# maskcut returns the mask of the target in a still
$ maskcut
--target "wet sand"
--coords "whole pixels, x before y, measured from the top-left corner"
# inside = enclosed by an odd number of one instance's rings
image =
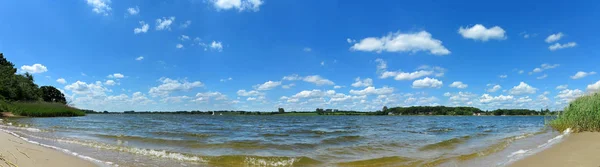
[[[518,161],[511,165],[513,167],[563,167],[567,166],[572,167],[596,167],[600,166],[600,133],[585,132],[583,133],[574,133],[565,138],[565,140],[543,151]]]
[[[68,166],[87,167],[92,167],[97,165],[74,156],[68,155],[62,152],[52,149],[26,142],[18,138],[3,131],[0,131],[0,167],[42,167],[40,166],[49,167],[64,167]]]

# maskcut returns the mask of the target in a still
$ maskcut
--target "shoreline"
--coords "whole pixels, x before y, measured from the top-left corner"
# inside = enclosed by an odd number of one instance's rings
[[[32,143],[17,136],[4,129],[0,129],[0,166],[8,165],[10,167],[18,166],[19,167],[36,167],[40,166],[57,167],[71,166],[86,167],[96,167],[98,165],[78,157],[78,154],[72,153],[70,155],[65,152],[60,151],[55,148],[50,148],[47,146]]]
[[[600,163],[600,159],[597,158],[597,154],[600,150],[600,133],[590,132],[585,132],[581,133],[573,133],[569,135],[562,141],[542,151],[519,160],[509,165],[511,167],[529,167],[570,166],[598,166]]]

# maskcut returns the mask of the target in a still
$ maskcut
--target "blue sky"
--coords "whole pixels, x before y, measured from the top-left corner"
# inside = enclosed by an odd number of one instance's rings
[[[600,90],[599,43],[598,4],[554,1],[504,1],[500,3],[489,3],[478,1],[446,2],[440,1],[311,1],[236,0],[143,1],[76,0],[56,2],[44,1],[0,1],[0,51],[19,69],[19,73],[27,72],[34,73],[38,85],[51,85],[61,89],[75,106],[88,109],[116,111],[131,110],[207,110],[224,109],[272,111],[281,106],[289,110],[313,110],[318,107],[359,110],[376,110],[384,106],[442,105],[455,106],[473,106],[485,109],[507,108],[560,109],[575,97]]]

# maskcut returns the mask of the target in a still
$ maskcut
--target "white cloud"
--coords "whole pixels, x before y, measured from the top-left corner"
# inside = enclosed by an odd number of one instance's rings
[[[471,98],[475,97],[478,95],[468,92],[460,92],[453,94],[452,94],[448,92],[443,95],[449,97],[449,101],[455,104],[459,104],[464,105],[465,102],[471,101]]]
[[[463,83],[460,81],[456,81],[454,82],[448,86],[451,87],[458,88],[460,89],[464,89],[468,87],[468,85]]]
[[[165,17],[157,19],[156,20],[156,30],[171,30],[171,29],[170,25],[175,21],[175,17],[172,16],[168,18]]]
[[[588,85],[587,87],[587,91],[592,92],[596,92],[600,91],[600,80],[596,82],[596,83]]]
[[[568,87],[568,85],[560,85],[556,87],[557,90],[561,90],[569,88]]]
[[[111,1],[109,0],[86,0],[88,5],[92,7],[93,8],[92,11],[98,14],[101,14],[105,16],[109,15],[112,9],[110,6]]]
[[[336,85],[332,88],[337,89],[343,88],[341,87],[343,86]]]
[[[316,84],[317,86],[326,85],[334,85],[334,82],[333,82],[318,75],[311,75],[313,76],[308,76],[304,77],[303,81]],[[284,78],[285,80],[285,77]]]
[[[384,60],[380,59],[379,59],[374,60],[378,63],[377,68],[377,72],[380,74],[380,78],[385,79],[385,78],[394,77],[395,80],[412,80],[423,77],[428,76],[434,75],[438,77],[439,77],[443,76],[446,70],[445,68],[435,66],[431,67],[432,66],[423,65],[416,69],[419,71],[411,72],[391,71],[387,71],[387,64]]]
[[[181,41],[185,41],[190,39],[190,37],[185,35],[180,35],[182,36],[178,37]]]
[[[276,87],[281,85],[281,82],[280,81],[274,82],[276,81],[268,81],[262,84],[259,84],[254,86],[256,90],[270,90],[274,88],[276,88]]]
[[[412,88],[440,88],[443,86],[443,82],[438,80],[434,78],[431,78],[427,77],[419,80],[415,80],[412,85]]]
[[[432,38],[431,34],[425,31],[413,33],[402,33],[398,32],[394,33],[390,33],[386,36],[385,36],[379,38],[375,37],[371,37],[365,38],[356,43],[350,48],[351,50],[371,52],[375,52],[379,53],[383,51],[390,52],[409,52],[428,51],[432,54],[437,55],[446,55],[452,53],[442,45],[442,41]]]
[[[230,77],[226,79],[220,79],[220,82],[225,82],[233,80],[234,79]]]
[[[207,92],[203,93],[197,93],[195,97],[197,98],[191,101],[195,102],[204,103],[208,103],[216,101],[224,101],[228,100],[227,96],[219,92]]]
[[[113,86],[117,83],[113,80],[107,80],[107,82],[106,80],[104,84],[109,86]]]
[[[514,97],[510,95],[507,96],[503,95],[496,96],[492,96],[488,94],[484,94],[480,97],[479,102],[484,103],[504,102],[510,101],[514,99]]]
[[[556,34],[552,34],[545,39],[546,44],[547,43],[551,43],[559,40],[565,35],[561,32],[560,32]]]
[[[499,75],[499,78],[507,78],[509,76],[505,75]]]
[[[134,7],[136,8],[131,7],[127,9],[128,14],[131,15],[135,15],[139,14],[140,10],[138,6]]]
[[[541,65],[542,66],[534,69],[533,70],[532,72],[529,72],[530,75],[534,73],[542,72],[542,71],[555,68],[560,66],[560,64],[552,64],[554,65],[545,63]]]
[[[492,27],[488,29],[484,26],[480,24],[477,24],[471,27],[464,27],[466,28],[461,27],[459,28],[458,33],[462,35],[464,39],[465,38],[483,41],[483,42],[487,41],[491,39],[502,40],[506,39],[505,32],[501,27],[497,26]]]
[[[524,82],[520,82],[520,84],[516,86],[509,90],[509,93],[513,95],[530,94],[535,94],[537,90],[537,88],[535,88],[529,85]]]
[[[313,50],[311,48],[307,47],[303,48],[303,51],[306,52],[310,52]]]
[[[122,74],[120,73],[113,73],[115,74],[111,74],[106,77],[110,78],[114,78],[119,79],[126,77]]]
[[[353,43],[356,43],[356,40],[348,38],[346,39],[347,43],[351,43],[349,44]]]
[[[34,64],[30,66],[29,65],[25,65],[21,66],[21,70],[32,74],[43,73],[48,71],[46,67],[44,65],[40,64]]]
[[[560,91],[555,97],[557,103],[565,104],[570,102],[575,99],[584,95],[584,92],[578,89],[573,90],[567,89],[563,89],[565,90]],[[589,85],[588,88],[589,90]]]
[[[135,60],[140,61],[144,59],[144,57],[142,56],[137,57]]]
[[[492,87],[486,90],[488,92],[495,92],[501,89],[502,87],[499,85],[492,85],[494,86],[488,84],[488,86],[492,86]]]
[[[106,88],[102,87],[102,83],[99,81],[95,82],[97,83],[92,83],[88,84],[85,82],[79,81],[77,81],[73,83],[65,86],[65,89],[70,91],[75,94],[80,95],[85,95],[93,97],[99,97],[106,96],[106,92],[109,92],[110,90]]]
[[[184,46],[181,44],[176,44],[176,48],[178,49],[182,49]]]
[[[213,3],[214,7],[218,10],[223,10],[236,9],[239,11],[249,10],[254,11],[259,11],[260,6],[264,3],[262,0],[209,0],[210,3]]]
[[[190,26],[192,22],[191,20],[188,20],[186,21],[179,26],[182,28],[186,28]]]
[[[175,80],[168,78],[163,77],[158,80],[162,83],[159,86],[150,88],[149,93],[151,95],[154,97],[159,96],[163,97],[168,95],[173,92],[182,91],[188,91],[194,88],[201,87],[205,86],[204,85],[203,83],[199,81],[189,82],[185,80],[181,81]]]
[[[544,79],[549,75],[546,74],[541,75],[543,76],[536,77],[536,79]]]
[[[373,85],[373,80],[369,78],[367,78],[363,80],[360,79],[360,77],[358,77],[354,80],[356,81],[350,86],[357,87],[369,87]]]
[[[147,24],[143,21],[138,22],[140,23],[141,27],[137,28],[134,28],[134,34],[145,33],[147,32],[149,28],[149,24]]]
[[[575,75],[571,76],[571,79],[580,79],[585,77],[588,76],[596,74],[596,72],[592,71],[590,72],[578,71]]]
[[[192,97],[184,96],[168,96],[170,97],[165,97],[160,100],[161,102],[166,103],[179,103],[183,102],[183,101],[191,98]]]
[[[370,86],[362,90],[350,90],[351,95],[352,94],[359,95],[376,95],[389,94],[393,93],[394,89],[395,88],[385,86],[381,88],[377,88]]]
[[[213,41],[212,42],[210,46],[211,49],[216,50],[220,52],[223,50],[223,47],[221,42]]]
[[[548,50],[554,51],[560,49],[571,48],[576,46],[578,45],[574,42],[570,42],[565,44],[556,43],[548,47],[550,49]]]
[[[67,82],[64,78],[60,78],[55,81],[61,84],[66,84]]]
[[[242,97],[253,96],[261,96],[265,94],[255,90],[248,91],[244,90],[238,90],[237,93],[238,96],[244,96]]]
[[[519,70],[518,72],[519,74],[523,74],[524,72],[524,70]]]
[[[296,85],[292,83],[293,84],[283,85],[282,84],[282,88],[287,89],[291,88],[292,87]]]

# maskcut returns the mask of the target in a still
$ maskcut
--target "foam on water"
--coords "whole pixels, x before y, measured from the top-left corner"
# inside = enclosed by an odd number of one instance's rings
[[[565,137],[569,135],[569,134],[573,131],[569,128],[562,132],[563,133],[552,138],[548,140],[544,143],[539,145],[535,148],[523,150],[523,149],[516,151],[507,156],[507,158],[509,158],[507,162],[502,163],[498,164],[504,166],[515,162],[525,157],[530,156],[539,152],[543,151],[543,150],[548,148],[553,145],[559,143]]]

